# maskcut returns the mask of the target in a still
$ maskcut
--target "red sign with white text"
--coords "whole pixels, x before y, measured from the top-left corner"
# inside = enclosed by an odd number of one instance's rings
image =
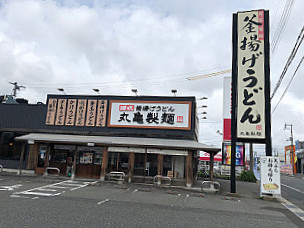
[[[120,105],[119,107],[119,111],[134,111],[134,105]]]

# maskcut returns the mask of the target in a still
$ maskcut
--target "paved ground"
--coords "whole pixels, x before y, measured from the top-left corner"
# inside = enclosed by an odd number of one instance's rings
[[[237,182],[237,192],[241,195],[237,197],[227,197],[226,193],[230,190],[230,181],[220,180],[222,190],[217,194],[203,194],[199,193],[200,182],[196,183],[195,188],[191,190],[176,188],[158,187],[134,184],[126,185],[119,185],[113,182],[98,183],[91,180],[46,179],[41,177],[6,175],[2,173],[0,177],[0,189],[1,211],[0,215],[1,227],[136,227],[246,227],[304,227],[304,222],[279,203],[259,199],[259,186],[253,183]]]

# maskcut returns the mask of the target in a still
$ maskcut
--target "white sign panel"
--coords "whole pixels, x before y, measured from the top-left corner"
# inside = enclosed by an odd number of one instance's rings
[[[231,119],[232,105],[232,94],[231,81],[231,77],[224,77],[224,81],[223,96],[223,118],[226,119]]]
[[[256,139],[265,139],[265,80],[264,59],[265,61],[264,52],[264,13],[263,9],[258,11],[242,12],[238,14],[237,31],[238,35],[237,40],[237,106],[237,138]]]
[[[263,155],[260,159],[261,182],[260,186],[261,196],[264,192],[264,194],[276,194],[281,195],[280,173],[280,161],[278,157],[264,156]]]
[[[113,127],[156,128],[176,129],[187,130],[191,130],[191,101],[179,102],[168,102],[140,101],[110,101],[110,116],[108,126]]]

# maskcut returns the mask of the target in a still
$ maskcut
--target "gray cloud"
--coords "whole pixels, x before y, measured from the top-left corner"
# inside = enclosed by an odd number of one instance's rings
[[[64,0],[60,1],[17,0],[3,2],[0,8],[0,76],[1,82],[0,89],[1,93],[10,93],[12,88],[7,82],[16,81],[28,88],[18,93],[33,102],[44,101],[47,93],[56,93],[58,88],[64,88],[70,94],[94,94],[91,88],[100,88],[103,94],[132,95],[131,88],[137,88],[140,95],[169,95],[172,88],[178,89],[178,96],[209,96],[208,119],[216,123],[203,123],[200,128],[202,141],[210,141],[212,137],[215,144],[220,145],[221,137],[215,132],[222,129],[222,93],[223,75],[195,81],[187,81],[186,77],[205,74],[231,68],[231,44],[232,14],[239,11],[264,8],[270,10],[272,35],[277,24],[282,7],[276,0],[240,1],[194,1],[190,3],[184,0],[170,1],[104,1]],[[272,89],[278,79],[303,24],[303,1],[296,1],[290,18],[277,49],[271,60],[271,71]],[[285,97],[273,117],[272,130],[280,133],[273,135],[274,145],[284,145],[285,141],[282,128],[285,122],[295,119],[304,113],[303,109],[293,107],[302,102],[302,67],[288,92],[288,100],[294,100],[298,103],[287,102]],[[289,80],[297,62],[295,61],[273,102],[274,106]],[[295,135],[304,138],[303,129],[294,128],[298,131]],[[298,52],[303,55],[303,47]]]

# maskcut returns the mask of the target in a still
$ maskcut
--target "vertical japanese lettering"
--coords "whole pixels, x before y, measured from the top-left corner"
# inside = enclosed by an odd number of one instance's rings
[[[59,99],[58,101],[58,105],[57,109],[56,118],[55,124],[58,125],[64,125],[65,116],[66,108],[66,101],[68,100],[64,99]]]
[[[50,99],[48,100],[48,104],[47,111],[46,120],[45,124],[48,125],[54,125],[56,111],[57,105],[57,99]]]
[[[77,106],[76,123],[75,125],[78,126],[84,126],[85,122],[85,117],[87,101],[86,99],[79,99],[78,102]]]
[[[73,126],[75,121],[76,109],[77,100],[75,99],[68,99],[67,105],[67,109],[65,125],[69,126]]]
[[[86,117],[86,126],[95,126],[96,111],[97,101],[95,100],[88,100],[87,114]]]
[[[265,81],[264,58],[264,36],[260,35],[264,32],[264,11],[252,11],[246,12],[238,13],[238,42],[237,46],[238,66],[237,73],[238,71],[237,80],[238,89],[237,98],[237,137],[242,138],[265,138],[265,98],[264,87]]]
[[[106,114],[107,102],[106,100],[99,100],[98,103],[97,115],[96,126],[99,127],[105,127],[106,118]]]

